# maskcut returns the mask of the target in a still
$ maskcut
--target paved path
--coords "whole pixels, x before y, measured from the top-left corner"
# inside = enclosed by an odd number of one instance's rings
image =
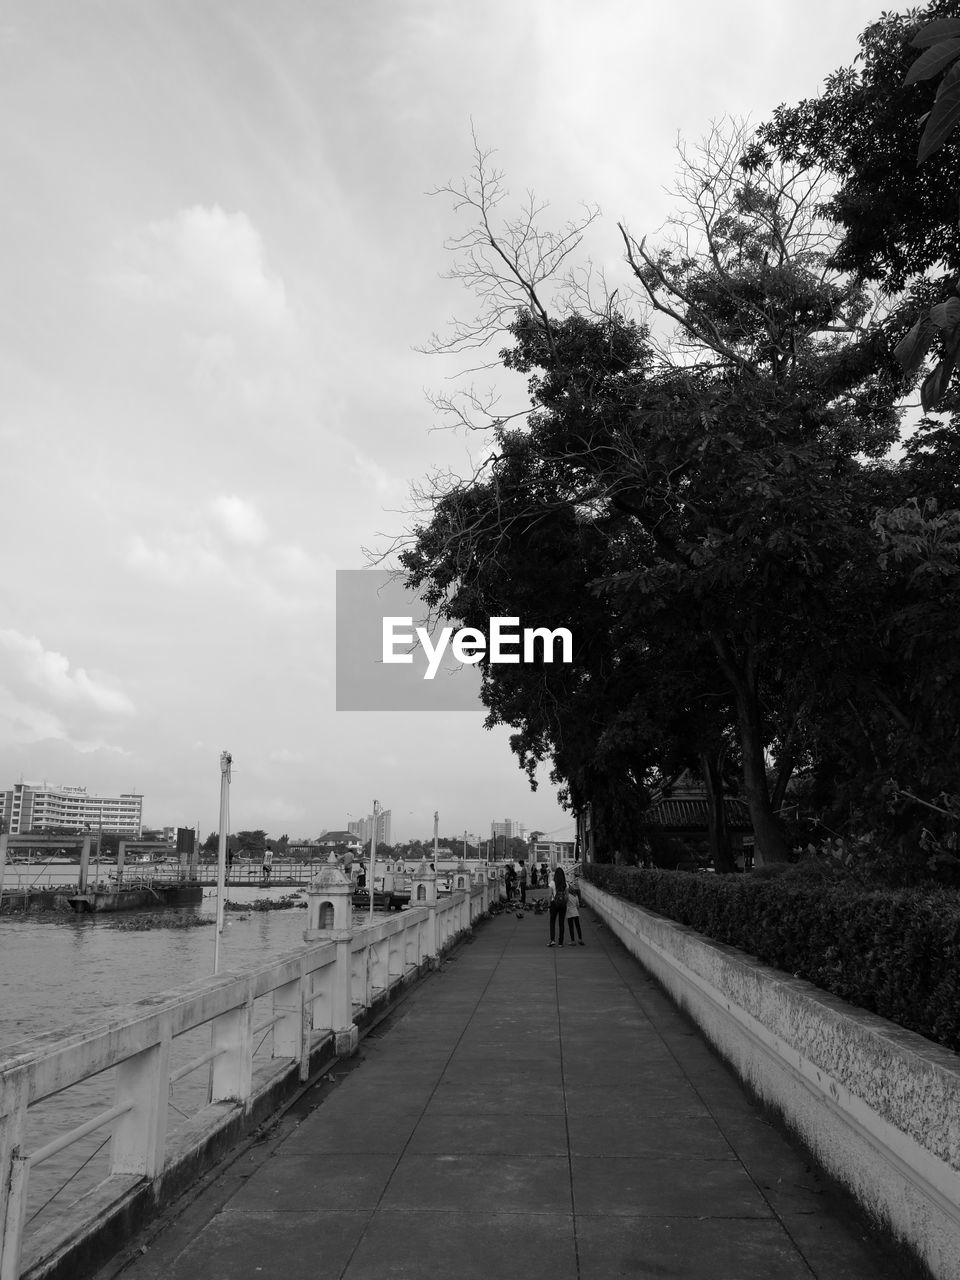
[[[126,1280],[384,1280],[400,1276],[418,1280],[604,1280],[624,1276],[655,1280],[883,1280],[902,1276],[794,1148],[762,1117],[727,1070],[612,935],[583,910],[585,947],[547,948],[547,916],[505,914],[482,923],[437,973],[415,988],[333,1079],[313,1087],[267,1136],[225,1166],[123,1272]]]

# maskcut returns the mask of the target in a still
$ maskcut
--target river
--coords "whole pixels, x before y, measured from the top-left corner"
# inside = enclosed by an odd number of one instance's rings
[[[174,989],[213,972],[215,924],[175,927],[184,914],[214,920],[216,890],[207,890],[200,906],[164,912],[45,917],[10,915],[0,917],[0,1059],[8,1056],[15,1045],[38,1032],[60,1027],[66,1030],[91,1027],[108,1010],[112,1013],[146,995]],[[220,972],[241,971],[302,947],[307,911],[294,908],[246,913],[227,912],[221,942]],[[28,1219],[50,1214],[106,1175],[106,1130],[92,1135],[31,1170]],[[113,1103],[113,1071],[30,1108],[27,1146],[32,1150]],[[168,1127],[172,1131],[205,1101],[206,1073],[202,1070],[184,1078],[171,1091]],[[290,895],[292,888],[229,887],[228,900],[240,903]],[[176,1041],[177,1060],[186,1061],[207,1047],[210,1032],[199,1030]],[[355,921],[362,926],[368,917],[355,913]]]

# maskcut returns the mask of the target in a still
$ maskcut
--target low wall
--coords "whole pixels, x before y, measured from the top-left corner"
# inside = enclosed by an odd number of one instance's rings
[[[583,898],[694,1022],[755,1095],[782,1117],[830,1174],[846,1187],[874,1220],[888,1230],[940,1280],[960,1280],[960,1055],[751,958],[748,954],[711,941],[687,927],[619,899],[583,881]]]
[[[500,885],[472,885],[465,875],[462,889],[437,900],[433,871],[425,875],[430,893],[424,904],[357,929],[307,927],[304,947],[241,974],[223,973],[140,1001],[105,1017],[103,1024],[66,1031],[58,1027],[11,1047],[0,1063],[0,1280],[75,1280],[106,1261],[133,1232],[336,1059],[355,1051],[360,1036],[380,1019],[406,987],[436,967],[442,955],[486,913]],[[110,1135],[109,1176],[43,1226],[30,1231],[25,1217],[31,1169],[97,1130]],[[29,1109],[45,1099],[89,1081],[108,1069],[115,1069],[114,1104],[32,1151],[26,1133]],[[170,1087],[198,1070],[209,1075],[208,1101],[175,1132],[166,1133]],[[199,1053],[179,1037],[208,1028],[210,1048]],[[350,918],[350,888],[344,879],[343,917]],[[175,1046],[187,1045],[175,1065]]]

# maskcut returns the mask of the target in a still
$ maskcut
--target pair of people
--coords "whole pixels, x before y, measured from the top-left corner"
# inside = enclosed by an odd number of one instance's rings
[[[578,939],[579,945],[584,946],[579,916],[579,890],[575,885],[568,888],[566,877],[562,867],[557,866],[550,881],[550,901],[549,918],[550,940],[547,946],[564,945],[564,926],[565,920],[569,929],[570,945],[575,945]],[[555,942],[556,925],[559,924],[559,940]]]

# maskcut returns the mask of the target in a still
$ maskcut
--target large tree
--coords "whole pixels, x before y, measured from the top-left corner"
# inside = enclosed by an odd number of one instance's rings
[[[419,529],[416,577],[445,589],[474,570],[474,554],[495,565],[490,548],[526,539],[531,565],[539,558],[530,531],[532,517],[563,508],[599,532],[606,567],[598,583],[607,613],[644,640],[645,652],[679,660],[723,694],[717,709],[732,716],[760,857],[781,860],[788,852],[775,810],[796,751],[810,694],[799,673],[810,667],[834,611],[838,573],[870,549],[870,509],[862,507],[861,457],[881,454],[897,431],[887,370],[851,354],[862,336],[869,299],[857,283],[829,268],[830,232],[820,217],[817,175],[773,163],[748,176],[739,162],[750,140],[737,130],[713,133],[701,150],[684,154],[674,239],[654,251],[622,229],[629,264],[650,307],[653,333],[630,323],[608,297],[606,307],[552,316],[532,279],[501,356],[504,367],[526,374],[532,408],[522,429],[500,428],[483,477],[436,497],[433,524]],[[486,694],[496,708],[511,679],[494,672]],[[588,759],[566,764],[566,778],[589,777]],[[516,574],[502,579],[501,593],[518,600]],[[771,751],[782,769],[772,792],[767,767]],[[671,737],[660,718],[650,736]],[[448,556],[454,529],[457,555]],[[485,217],[483,233],[496,240]]]

